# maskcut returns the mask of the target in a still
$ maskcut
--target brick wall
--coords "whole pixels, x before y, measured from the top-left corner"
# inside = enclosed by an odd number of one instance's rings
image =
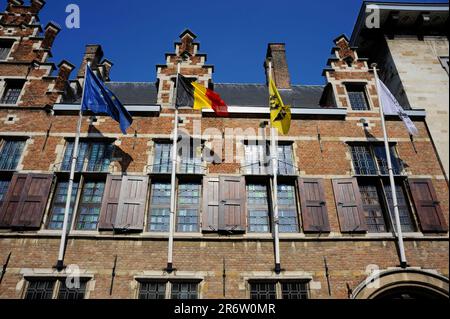
[[[347,284],[353,289],[367,277],[366,267],[374,263],[384,270],[399,265],[394,236],[387,234],[380,236],[369,234],[350,235],[341,233],[331,179],[353,176],[351,159],[347,142],[382,141],[381,123],[378,117],[378,101],[374,87],[374,78],[367,65],[348,44],[343,36],[335,41],[336,58],[325,75],[333,89],[336,106],[349,109],[347,117],[295,117],[289,135],[282,139],[293,142],[295,153],[295,164],[301,177],[323,178],[331,230],[329,234],[283,234],[281,242],[282,275],[275,275],[273,271],[274,263],[273,242],[270,234],[221,236],[194,234],[188,237],[178,234],[175,241],[174,264],[178,270],[173,276],[180,278],[192,276],[204,279],[201,285],[201,296],[205,298],[222,298],[224,262],[225,266],[227,298],[248,298],[247,278],[311,278],[311,298],[328,298],[323,257],[327,258],[330,269],[332,298],[348,298]],[[66,113],[56,114],[41,109],[47,105],[57,103],[68,89],[70,72],[74,69],[68,62],[60,63],[58,77],[48,77],[55,68],[52,64],[46,64],[46,52],[34,53],[31,49],[34,40],[24,40],[13,52],[11,61],[0,63],[0,78],[29,75],[22,99],[18,106],[0,108],[0,137],[25,136],[29,139],[19,167],[20,172],[53,172],[62,159],[66,138],[75,137],[77,116]],[[167,234],[141,234],[119,235],[111,232],[75,233],[69,237],[66,259],[66,264],[77,264],[85,274],[93,277],[89,298],[134,298],[136,294],[136,277],[152,275],[162,277],[169,276],[162,271],[167,261]],[[93,124],[87,115],[82,121],[82,137],[106,137],[115,139],[116,151],[110,169],[111,173],[146,173],[153,154],[153,140],[159,138],[170,138],[173,125],[173,112],[170,108],[173,84],[177,62],[183,52],[188,52],[187,61],[181,71],[185,76],[196,75],[204,85],[212,80],[213,67],[205,64],[206,56],[198,53],[198,45],[192,32],[184,32],[173,54],[166,55],[166,64],[157,67],[157,77],[159,83],[158,102],[163,108],[160,115],[145,116],[135,115],[130,134],[122,136],[118,124],[108,117],[97,116],[97,122]],[[21,298],[24,273],[52,274],[56,262],[59,242],[58,232],[42,229],[38,231],[16,232],[0,230],[0,264],[11,251],[12,255],[5,277],[0,287],[0,298]],[[423,119],[417,118],[415,123],[420,133],[412,142],[400,119],[388,119],[387,124],[388,133],[406,167],[408,177],[431,178],[445,218],[449,224],[449,190]],[[406,255],[411,266],[433,271],[448,277],[448,233],[425,235],[419,232],[405,235]],[[185,119],[182,129],[193,135],[196,121],[201,122],[202,130],[213,128],[222,133],[227,129],[257,129],[265,116],[251,118],[243,114],[230,118],[202,117],[199,111],[183,111],[180,116]],[[372,110],[356,113],[350,109],[345,87],[347,81],[365,82]],[[208,175],[239,174],[240,163],[208,164]],[[102,56],[101,48],[90,46],[83,58],[82,65],[90,61],[99,64]],[[232,136],[236,141],[226,146],[227,150],[233,148],[233,154],[242,154],[242,136]],[[115,254],[118,261],[113,295],[109,295],[112,268]],[[36,14],[36,9],[9,6],[10,13],[23,9],[26,16]],[[35,69],[17,62],[30,61],[39,57],[40,65]],[[364,128],[360,119],[365,119],[368,127]],[[286,86],[289,81],[284,71]]]

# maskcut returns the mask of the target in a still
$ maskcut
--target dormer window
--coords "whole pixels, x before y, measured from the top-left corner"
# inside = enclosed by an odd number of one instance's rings
[[[0,39],[0,61],[6,61],[8,57],[12,47],[13,43],[13,41]]]
[[[22,90],[24,85],[24,81],[18,80],[6,80],[5,90],[4,90],[0,103],[1,104],[15,105],[18,101]]]
[[[363,84],[347,84],[346,86],[350,103],[352,110],[361,111],[370,110],[369,105],[365,89],[365,85]]]

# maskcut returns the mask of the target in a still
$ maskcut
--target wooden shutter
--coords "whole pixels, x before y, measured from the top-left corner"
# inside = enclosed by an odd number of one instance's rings
[[[367,232],[367,226],[362,205],[361,196],[356,178],[351,178],[349,179],[339,179],[333,180],[333,185],[341,232]]]
[[[246,230],[246,213],[245,202],[246,198],[245,181],[244,177],[225,176],[221,176],[220,179],[219,223],[219,230],[224,231],[228,231],[241,232]]]
[[[299,179],[299,187],[300,199],[303,223],[303,228],[305,233],[312,232],[330,232],[330,227],[328,217],[326,201],[323,185],[323,180],[319,179]]]
[[[202,230],[205,232],[213,232],[218,231],[219,227],[219,178],[204,178],[203,185],[203,198],[202,221]]]
[[[23,228],[38,229],[40,228],[45,211],[51,188],[53,179],[53,175],[37,174],[29,174],[27,175],[15,175],[13,179],[14,186],[13,184],[11,195],[11,202],[7,199],[6,212],[10,217],[11,209],[15,209],[14,216],[11,222],[11,228]]]
[[[19,205],[23,189],[24,189],[27,177],[27,174],[15,174],[12,179],[7,192],[4,198],[2,207],[0,209],[0,228],[6,228],[10,227],[15,214],[18,210]]]
[[[447,232],[447,225],[443,215],[440,203],[437,198],[436,193],[431,180],[429,179],[410,179],[409,183],[414,203],[421,228],[423,232]]]
[[[144,227],[144,221],[146,200],[147,196],[149,179],[148,176],[123,176],[117,213],[114,225],[114,228],[119,229],[142,231]]]
[[[101,213],[99,223],[99,230],[113,230],[113,224],[115,223],[119,201],[120,193],[122,182],[122,177],[120,176],[109,175],[107,179],[103,198],[102,203]]]

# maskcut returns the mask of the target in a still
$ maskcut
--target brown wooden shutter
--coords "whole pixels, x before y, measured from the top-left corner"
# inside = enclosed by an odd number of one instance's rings
[[[319,179],[299,179],[299,187],[300,199],[303,223],[303,229],[305,233],[312,232],[330,232],[330,228],[327,210],[326,200],[323,185],[323,180]]]
[[[15,213],[11,223],[11,228],[22,228],[39,229],[41,225],[49,197],[53,179],[53,175],[37,174],[30,174],[26,176],[21,193],[20,198],[17,204]]]
[[[246,206],[245,208],[246,198],[245,181],[244,177],[224,176],[220,176],[220,190],[219,213],[219,230],[224,231],[228,231],[241,232],[246,230]]]
[[[109,175],[107,179],[103,198],[100,218],[99,223],[99,230],[113,230],[113,224],[115,223],[119,201],[120,193],[122,182],[122,177],[115,175]]]
[[[25,186],[27,178],[27,174],[14,174],[10,184],[7,192],[4,198],[3,204],[0,210],[0,228],[9,228],[13,220],[15,214],[18,210],[22,192]]]
[[[219,195],[220,197],[219,188],[219,178],[204,178],[203,185],[203,198],[202,221],[202,230],[205,232],[214,232],[218,231],[219,227]]]
[[[120,193],[120,197],[114,228],[127,230],[142,231],[144,227],[145,208],[147,196],[149,179],[148,176],[123,176]]]
[[[349,179],[339,179],[333,180],[334,193],[335,197],[339,220],[340,224],[341,232],[367,232],[367,226],[362,205],[361,196],[356,178],[351,178]]]
[[[421,228],[423,232],[447,232],[448,228],[439,202],[437,198],[436,193],[431,180],[429,179],[410,179],[409,183],[414,203]]]

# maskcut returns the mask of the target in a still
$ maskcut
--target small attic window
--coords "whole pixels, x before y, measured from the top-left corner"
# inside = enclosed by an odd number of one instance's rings
[[[350,103],[352,110],[361,111],[369,110],[369,103],[367,97],[365,88],[366,88],[365,84],[346,84],[346,88],[347,90]]]
[[[0,61],[6,61],[9,55],[14,42],[15,41],[0,39]]]
[[[348,67],[352,67],[354,61],[352,57],[349,56],[345,58],[344,61],[347,65]]]

